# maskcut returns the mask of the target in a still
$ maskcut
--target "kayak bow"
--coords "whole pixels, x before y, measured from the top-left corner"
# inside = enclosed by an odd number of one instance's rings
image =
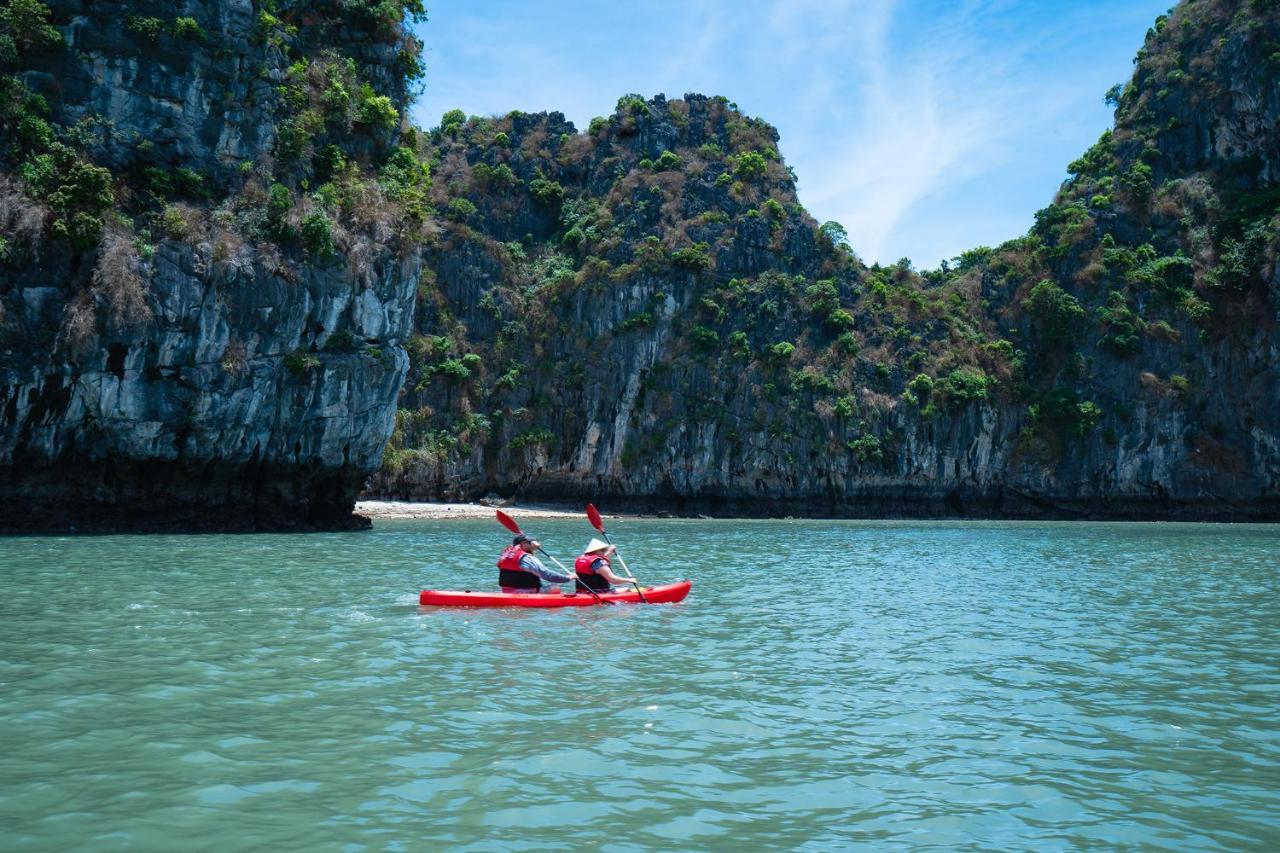
[[[422,590],[420,594],[420,606],[482,607],[528,607],[543,608],[597,606],[604,603],[675,603],[683,600],[689,593],[692,583],[689,579],[669,584],[643,588],[643,596],[634,589],[599,593],[596,597],[586,594],[560,592],[523,594],[518,593]]]

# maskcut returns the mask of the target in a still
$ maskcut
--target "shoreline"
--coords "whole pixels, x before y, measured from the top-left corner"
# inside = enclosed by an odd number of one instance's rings
[[[643,501],[638,504],[620,501],[626,508],[623,512],[600,513],[606,519],[670,519],[675,518],[738,521],[752,520],[947,521],[989,522],[1012,521],[1018,522],[1167,523],[1230,524],[1280,524],[1280,512],[1269,507],[1253,512],[1195,512],[1186,506],[1175,512],[1141,511],[1090,512],[1076,507],[1044,506],[1036,512],[981,511],[992,507],[968,507],[969,513],[954,507],[881,505],[871,511],[864,505],[860,513],[847,506],[839,508],[817,504],[772,503],[765,512],[759,504],[739,504],[731,501],[717,506],[655,506],[653,501]],[[578,505],[554,501],[501,505],[476,502],[420,501],[369,499],[356,502],[353,513],[367,522],[379,520],[492,520],[497,509],[516,519],[584,519],[586,511]]]
[[[499,509],[513,518],[544,519],[571,518],[580,519],[585,518],[585,511],[581,509],[574,510],[548,505],[523,505],[491,506],[479,503],[417,502],[406,501],[363,500],[356,503],[354,513],[376,520],[383,519],[477,519],[492,520]],[[603,518],[621,518],[632,516],[602,513]]]

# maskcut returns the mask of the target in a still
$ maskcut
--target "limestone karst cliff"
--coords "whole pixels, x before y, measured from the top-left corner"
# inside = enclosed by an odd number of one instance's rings
[[[699,511],[784,514],[1249,519],[1280,518],[1280,236],[1280,8],[1269,0],[1192,0],[1157,20],[1137,57],[1133,80],[1111,92],[1117,123],[1081,158],[1029,233],[996,248],[978,247],[937,270],[863,264],[836,223],[817,224],[800,205],[774,129],[723,98],[627,96],[582,132],[555,113],[478,118],[453,110],[428,134],[403,120],[421,64],[408,24],[423,13],[420,0],[49,0],[0,0],[0,529],[269,529],[349,527],[355,493],[460,499],[490,492]]]
[[[402,341],[410,330],[424,214],[418,199],[427,176],[401,130],[420,45],[408,34],[405,18],[422,12],[419,2],[192,0],[174,3],[97,0],[1,0],[0,5],[0,453],[0,529],[261,529],[351,527],[354,494],[381,458],[407,363]]]
[[[966,253],[938,271],[863,265],[842,242],[838,226],[818,226],[799,205],[773,129],[722,99],[623,97],[614,113],[580,134],[558,114],[473,118],[451,112],[432,134],[434,203],[445,222],[430,246],[399,425],[373,494],[471,498],[484,492],[567,499],[588,495],[616,506],[663,505],[685,510],[808,514],[1255,519],[1280,517],[1280,276],[1276,266],[1280,125],[1280,9],[1268,2],[1194,0],[1157,21],[1139,55],[1133,80],[1115,91],[1116,127],[1069,169],[1072,175],[1026,237]]]

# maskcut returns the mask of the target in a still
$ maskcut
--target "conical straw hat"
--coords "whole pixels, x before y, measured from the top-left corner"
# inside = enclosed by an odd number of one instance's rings
[[[584,553],[593,553],[599,551],[603,551],[609,548],[609,544],[597,538],[592,538],[584,549]]]

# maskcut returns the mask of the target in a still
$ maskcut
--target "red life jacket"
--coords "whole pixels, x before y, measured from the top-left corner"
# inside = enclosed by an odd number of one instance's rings
[[[519,545],[512,545],[504,548],[497,563],[499,570],[499,585],[504,588],[535,590],[541,590],[541,581],[538,576],[526,570],[519,563],[525,552]]]
[[[610,562],[607,557],[599,554],[591,553],[586,553],[578,557],[575,563],[575,571],[579,574],[596,574],[595,570],[593,566],[596,560],[601,560],[605,563],[605,568],[609,568]]]
[[[590,589],[598,592],[611,590],[609,582],[596,572],[592,565],[598,560],[602,560],[606,569],[610,566],[610,561],[603,555],[592,553],[585,553],[575,560],[575,571],[579,576],[575,589],[580,592]]]
[[[500,569],[511,571],[524,571],[520,565],[520,560],[524,553],[523,549],[518,545],[506,546],[502,552],[496,565]]]

